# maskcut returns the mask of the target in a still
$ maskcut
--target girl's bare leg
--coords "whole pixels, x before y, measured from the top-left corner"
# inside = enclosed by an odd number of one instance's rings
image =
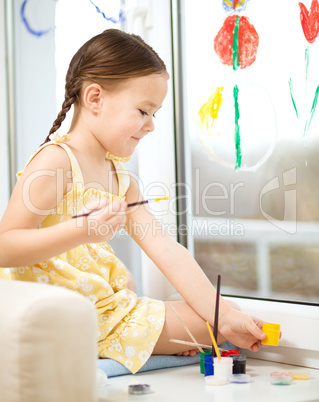
[[[169,339],[175,339],[193,342],[185,330],[185,328],[176,316],[169,304],[171,304],[177,312],[197,341],[197,342],[202,344],[211,345],[212,343],[207,327],[206,322],[184,301],[174,301],[169,303],[165,302],[166,313],[164,326],[161,334],[157,342],[153,351],[153,354],[166,354],[170,355],[175,354],[183,354],[193,349],[191,346],[183,345],[170,342]],[[218,344],[227,341],[219,333],[218,338]],[[212,316],[214,316],[214,312],[212,312]]]

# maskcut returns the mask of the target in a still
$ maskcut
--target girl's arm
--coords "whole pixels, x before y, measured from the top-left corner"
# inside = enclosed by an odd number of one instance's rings
[[[188,304],[206,321],[213,325],[216,292],[213,286],[197,263],[186,249],[165,233],[160,224],[151,213],[146,205],[142,205],[128,211],[127,228],[128,232],[163,273]],[[226,339],[233,341],[236,345],[254,350],[254,345],[261,339],[266,338],[261,329],[262,321],[233,310],[225,300],[221,297],[220,301],[219,322],[219,330]],[[143,199],[135,181],[131,179],[131,185],[127,195],[127,201],[128,203]]]
[[[124,224],[126,219],[123,213],[126,204],[117,201],[102,210],[85,218],[70,219],[50,227],[38,229],[40,224],[50,212],[61,200],[66,192],[70,191],[72,187],[72,181],[70,177],[71,166],[67,154],[61,147],[52,145],[43,149],[29,164],[16,184],[6,211],[0,224],[0,267],[13,267],[37,263],[67,251],[83,243],[104,241],[111,238],[117,225]],[[99,225],[103,224],[107,218],[108,223],[114,230],[105,231],[98,231]],[[99,208],[107,206],[100,203]],[[90,209],[95,209],[92,204]]]

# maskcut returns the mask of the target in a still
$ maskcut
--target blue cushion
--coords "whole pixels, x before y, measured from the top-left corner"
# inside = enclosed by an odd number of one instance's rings
[[[167,368],[190,365],[195,364],[200,362],[200,358],[199,353],[192,357],[190,356],[162,355],[155,355],[151,356],[145,364],[141,368],[138,373],[160,369]],[[108,377],[111,377],[131,374],[131,372],[124,366],[120,363],[114,360],[110,359],[99,359],[97,363],[98,368],[102,370],[106,373]],[[231,350],[237,349],[235,346],[228,342],[220,346],[226,349]]]

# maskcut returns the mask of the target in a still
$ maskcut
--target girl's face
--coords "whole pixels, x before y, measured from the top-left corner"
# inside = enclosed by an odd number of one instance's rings
[[[161,107],[168,90],[167,77],[165,74],[154,74],[146,76],[130,79],[122,83],[113,91],[103,90],[103,102],[101,112],[98,117],[99,121],[95,136],[102,146],[113,155],[122,157],[132,155],[140,140],[146,135],[154,130],[154,115]]]

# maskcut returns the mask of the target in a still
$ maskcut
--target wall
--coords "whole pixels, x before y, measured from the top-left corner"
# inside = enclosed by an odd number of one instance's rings
[[[8,120],[7,97],[7,89],[6,85],[0,85],[0,108],[1,112],[0,125],[0,186],[1,190],[0,203],[0,219],[1,219],[9,199],[9,159],[8,128]],[[5,0],[0,0],[0,83],[7,83],[6,52],[6,40],[5,31],[6,27],[5,22]]]

